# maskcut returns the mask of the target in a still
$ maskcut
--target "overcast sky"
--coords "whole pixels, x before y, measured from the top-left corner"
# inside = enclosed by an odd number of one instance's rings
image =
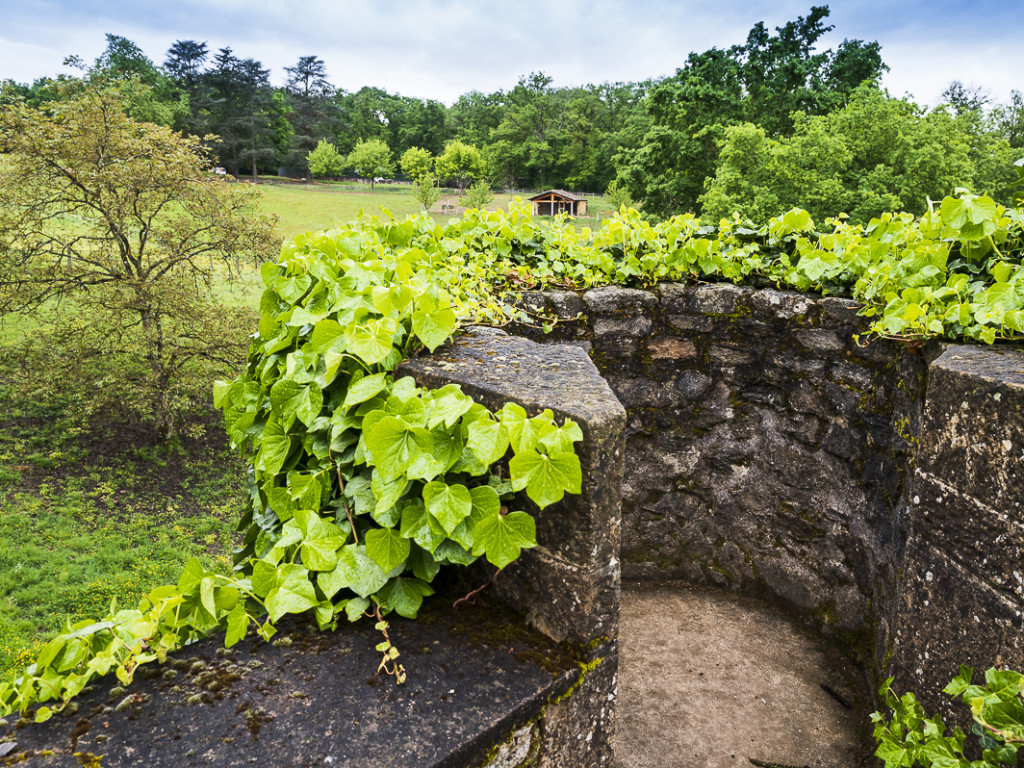
[[[240,58],[255,58],[271,69],[274,84],[284,83],[284,69],[305,54],[323,58],[332,84],[351,91],[368,84],[407,96],[437,99],[449,104],[469,90],[489,92],[513,87],[520,75],[543,70],[559,86],[645,79],[674,73],[690,52],[741,43],[752,25],[762,19],[771,28],[808,13],[811,3],[776,0],[770,4],[740,0],[488,0],[293,0],[287,3],[268,0],[0,0],[0,78],[24,82],[63,71],[62,59],[75,53],[91,63],[105,46],[105,32],[133,39],[158,65],[174,40],[207,41],[211,52],[228,45]],[[832,48],[848,37],[878,41],[890,70],[882,83],[895,95],[911,94],[920,104],[935,104],[946,85],[954,79],[984,87],[998,102],[1007,100],[1012,89],[1024,90],[1024,6],[1023,0],[927,0],[841,0],[831,3],[829,22],[835,27],[819,47]]]

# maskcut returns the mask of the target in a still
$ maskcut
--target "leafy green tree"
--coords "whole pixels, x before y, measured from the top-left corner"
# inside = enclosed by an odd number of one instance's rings
[[[885,69],[878,44],[846,39],[836,50],[817,51],[816,44],[833,27],[823,24],[829,12],[827,6],[817,6],[807,15],[777,28],[771,35],[762,23],[755,24],[742,45],[690,54],[685,65],[672,77],[651,88],[648,104],[652,125],[636,150],[618,155],[618,174],[634,198],[643,201],[647,210],[661,215],[696,209],[707,180],[716,174],[719,151],[727,126],[748,123],[760,125],[772,140],[789,134],[794,128],[794,114],[823,115],[847,103],[864,80],[875,81]]]
[[[994,132],[1000,137],[1005,139],[1012,148],[1019,149],[1024,149],[1024,93],[1018,90],[1012,90],[1010,103],[994,106],[990,118]]]
[[[761,221],[797,206],[808,210],[817,221],[843,212],[859,223],[889,211],[925,212],[928,199],[937,200],[957,187],[972,187],[982,192],[994,192],[1013,180],[1013,153],[1006,141],[980,130],[975,113],[954,116],[942,108],[926,112],[911,102],[891,97],[867,84],[856,90],[848,106],[824,116],[809,117],[797,112],[794,134],[775,141],[764,128],[747,123],[726,128],[717,170],[701,200],[705,217],[717,218],[736,213]]]
[[[418,147],[411,147],[403,153],[399,163],[402,172],[415,181],[417,181],[431,174],[434,162],[434,158],[429,150]]]
[[[442,180],[453,182],[461,194],[469,182],[483,177],[487,171],[487,165],[481,152],[476,147],[456,140],[449,143],[443,154],[436,159],[435,164],[436,175]]]
[[[467,189],[461,199],[463,205],[467,208],[472,208],[483,209],[494,200],[494,196],[487,181],[481,179]]]
[[[278,155],[275,121],[279,120],[281,107],[269,82],[269,71],[254,59],[238,59],[229,48],[223,48],[216,55],[213,68],[204,75],[205,94],[207,99],[208,116],[207,127],[218,135],[217,150],[221,164],[237,176],[246,168],[256,180],[260,164],[270,166]]]
[[[428,171],[414,181],[412,190],[413,196],[421,205],[424,211],[428,211],[440,198],[441,194],[438,184],[437,178]]]
[[[558,147],[562,139],[565,95],[551,88],[552,79],[543,73],[533,73],[527,77],[521,77],[516,87],[508,94],[506,107],[500,124],[492,131],[487,153],[487,162],[495,180],[507,186],[550,186],[555,180],[564,178],[559,165],[560,154]]]
[[[38,373],[75,393],[89,406],[110,408],[156,427],[164,438],[172,437],[186,412],[206,399],[209,366],[229,370],[243,360],[248,313],[224,306],[213,292],[230,286],[242,259],[259,262],[277,252],[272,221],[259,211],[256,187],[226,183],[209,172],[210,159],[197,138],[184,137],[165,127],[133,120],[123,112],[121,91],[90,88],[43,111],[19,104],[0,111],[0,150],[6,158],[0,170],[0,313],[30,313],[39,319],[43,329],[30,337],[53,368]]]
[[[345,170],[346,160],[338,152],[336,147],[329,142],[322,140],[307,158],[307,165],[313,177],[338,176]]]
[[[187,94],[188,100],[189,114],[183,125],[190,133],[201,135],[206,132],[205,110],[208,104],[207,85],[204,78],[206,61],[209,55],[207,43],[190,40],[177,40],[167,51],[164,64],[164,72]]]
[[[377,177],[387,177],[392,175],[394,171],[394,163],[392,154],[386,143],[378,139],[365,141],[360,141],[348,156],[347,165],[353,168],[358,176],[369,178],[372,192]]]
[[[421,147],[435,155],[443,151],[446,142],[449,138],[447,119],[447,111],[443,103],[433,100],[408,99],[406,108],[396,131],[394,147],[403,152],[413,147]]]
[[[152,62],[135,43],[121,36],[106,34],[107,46],[86,74],[87,79],[98,83],[119,82],[125,111],[134,119],[168,126],[179,125],[186,121],[189,112],[187,96],[179,90],[175,83]]]
[[[634,203],[628,191],[624,186],[620,186],[617,179],[613,179],[607,186],[605,192],[605,197],[608,203],[612,205],[614,209],[618,210],[622,207],[633,207]]]

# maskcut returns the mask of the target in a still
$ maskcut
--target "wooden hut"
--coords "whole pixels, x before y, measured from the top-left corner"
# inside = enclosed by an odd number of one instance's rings
[[[567,213],[572,216],[582,216],[587,214],[587,199],[562,190],[549,190],[527,198],[533,204],[533,216],[552,216],[562,213]]]

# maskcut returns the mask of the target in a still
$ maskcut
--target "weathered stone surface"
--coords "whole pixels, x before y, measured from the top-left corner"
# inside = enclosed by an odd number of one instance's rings
[[[969,708],[953,703],[940,690],[958,673],[960,664],[974,667],[977,673],[991,666],[1007,666],[1018,669],[1024,666],[1024,626],[1021,603],[996,590],[946,553],[912,536],[907,548],[897,616],[891,671],[895,679],[894,688],[899,691],[912,690],[919,696],[927,712],[940,712],[952,728],[953,723],[968,731],[971,721]]]
[[[714,315],[731,315],[736,313],[742,301],[747,300],[754,293],[754,289],[727,284],[717,284],[713,285],[698,286],[690,291],[691,298],[690,307],[696,313]]]
[[[697,351],[692,341],[685,339],[663,336],[648,339],[647,346],[648,351],[652,358],[658,360],[674,360],[689,359],[697,357]]]
[[[988,506],[1000,510],[1019,510],[1018,520],[1024,520],[1022,483],[1024,473],[1024,348],[993,349],[960,345],[950,347],[932,363],[929,374],[928,400],[918,462],[921,471]]]
[[[579,423],[585,438],[578,450],[583,474],[582,495],[569,495],[561,502],[535,514],[539,547],[524,552],[517,566],[501,574],[494,587],[497,593],[526,615],[533,624],[557,640],[586,644],[598,638],[615,637],[619,582],[620,502],[625,412],[584,351],[569,345],[542,345],[492,329],[477,328],[428,357],[406,361],[398,372],[414,376],[421,385],[435,387],[454,382],[483,405],[496,410],[510,400],[521,404],[531,415],[549,407],[559,419],[571,418]],[[523,504],[532,511],[524,495]]]
[[[921,418],[924,362],[895,344],[876,343],[867,352],[851,339],[865,327],[854,302],[722,284],[694,286],[669,284],[656,287],[653,292],[602,288],[582,294],[588,320],[559,333],[585,337],[593,344],[593,359],[629,413],[623,505],[623,568],[637,578],[679,578],[725,586],[776,600],[865,659],[874,654],[879,672],[888,630],[878,628],[873,648],[870,625],[894,609],[898,560],[902,550],[913,447],[899,433],[913,434]],[[646,341],[635,333],[649,327]]]
[[[80,766],[76,752],[99,756],[104,768],[148,768],[206,766],[400,766],[411,768],[463,768],[483,762],[486,756],[524,726],[543,717],[547,701],[569,693],[581,675],[572,657],[538,633],[527,630],[497,604],[485,600],[476,606],[456,609],[439,605],[425,610],[419,622],[393,618],[389,632],[409,675],[401,686],[376,671],[380,655],[373,648],[381,639],[371,622],[343,626],[333,633],[321,633],[304,625],[286,624],[273,644],[247,639],[223,655],[217,652],[223,638],[213,637],[185,649],[166,664],[139,671],[139,679],[124,693],[111,694],[112,675],[79,698],[77,715],[0,731],[0,737],[13,735],[18,747],[11,757],[26,766]],[[591,766],[582,751],[565,765]],[[52,758],[38,754],[52,749]]]
[[[539,763],[540,768],[560,768],[564,766],[611,767],[615,765],[613,755],[614,709],[617,690],[618,652],[616,642],[605,644],[594,649],[593,659],[582,667],[582,681],[571,697],[556,699],[545,711],[542,752]]]
[[[652,326],[649,318],[642,316],[638,317],[616,318],[601,318],[596,320],[594,330],[595,334],[604,336],[608,335],[626,337],[634,337],[645,336],[649,334]]]
[[[592,289],[586,292],[583,297],[585,312],[589,315],[596,317],[620,314],[638,314],[655,306],[657,299],[653,293],[636,289],[623,288],[614,286],[609,286]]]

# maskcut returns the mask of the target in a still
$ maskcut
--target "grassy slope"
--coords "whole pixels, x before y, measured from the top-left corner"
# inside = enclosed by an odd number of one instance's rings
[[[244,497],[242,464],[228,452],[217,417],[213,416],[204,440],[184,442],[177,451],[160,451],[147,444],[145,438],[113,430],[84,429],[66,417],[54,392],[19,402],[0,378],[0,674],[23,666],[66,619],[94,618],[104,613],[113,597],[124,607],[155,586],[175,582],[185,560],[198,555],[207,565],[227,569],[234,540],[233,528]],[[264,208],[280,216],[279,232],[284,237],[331,226],[387,207],[397,219],[420,210],[407,188],[382,189],[372,194],[367,189],[326,185],[264,185]],[[256,273],[251,269],[241,290],[221,291],[224,302],[257,306],[262,289]],[[14,317],[0,328],[0,344],[9,343],[34,324]],[[507,207],[509,196],[496,195],[490,208]],[[591,203],[605,216],[608,210],[600,199]],[[439,213],[434,217],[443,224],[450,216]]]

